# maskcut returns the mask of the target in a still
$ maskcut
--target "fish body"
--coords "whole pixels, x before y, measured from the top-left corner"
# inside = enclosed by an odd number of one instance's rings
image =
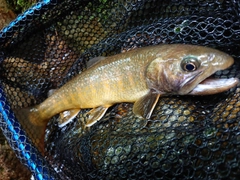
[[[146,94],[149,90],[146,83],[144,76],[145,76],[145,69],[148,63],[153,60],[152,52],[149,52],[144,56],[148,58],[142,58],[136,50],[132,57],[124,53],[116,55],[111,57],[107,57],[77,76],[67,83],[62,87],[54,92],[45,102],[44,102],[35,108],[41,110],[43,119],[51,117],[56,114],[65,110],[78,108],[76,109],[95,108],[101,106],[109,107],[116,103],[123,102],[134,102],[141,97]]]
[[[232,57],[220,51],[206,47],[191,45],[173,44],[171,45],[159,45],[140,48],[130,51],[112,56],[106,57],[95,63],[85,71],[75,77],[70,81],[50,95],[45,101],[40,104],[22,111],[23,119],[34,126],[39,127],[46,127],[47,122],[55,115],[64,112],[70,112],[64,117],[67,121],[76,116],[80,109],[93,108],[88,112],[89,119],[85,125],[89,127],[102,118],[109,107],[117,103],[127,102],[134,103],[133,110],[135,114],[146,118],[150,118],[152,112],[160,96],[165,95],[206,95],[213,94],[225,91],[235,86],[238,82],[238,78],[233,78],[221,80],[215,79],[206,79],[216,71],[225,69],[232,65],[234,61]]]

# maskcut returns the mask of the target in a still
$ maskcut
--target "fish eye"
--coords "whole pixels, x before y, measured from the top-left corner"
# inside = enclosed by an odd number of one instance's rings
[[[185,71],[191,72],[197,70],[199,68],[200,64],[197,58],[193,57],[187,57],[183,59],[181,63],[181,68]]]

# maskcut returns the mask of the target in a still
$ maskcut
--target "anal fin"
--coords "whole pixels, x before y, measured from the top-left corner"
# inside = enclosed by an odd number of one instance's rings
[[[59,127],[63,127],[73,120],[77,115],[79,113],[80,109],[73,109],[69,110],[66,110],[60,113],[59,116],[58,121],[58,125]],[[48,97],[52,96],[57,90],[58,89],[52,89],[48,91]]]
[[[85,127],[86,126],[87,127],[91,127],[93,125],[102,118],[105,114],[108,108],[108,107],[99,106],[99,107],[91,109],[87,114],[88,116],[86,123]]]
[[[70,109],[72,110],[68,110],[61,112],[63,113],[60,113],[58,121],[58,126],[61,127],[65,126],[66,125],[70,122],[76,117],[80,110],[81,109]]]
[[[150,118],[153,111],[157,103],[160,96],[160,94],[154,93],[151,91],[150,92],[138,100],[134,103],[133,110],[134,114],[144,117],[144,118],[148,119]]]

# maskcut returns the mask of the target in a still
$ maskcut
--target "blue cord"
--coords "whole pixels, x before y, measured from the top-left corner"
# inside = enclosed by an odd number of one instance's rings
[[[0,87],[0,112],[1,116],[0,121],[0,126],[3,132],[3,133],[7,138],[13,149],[17,149],[17,152],[18,158],[22,160],[29,168],[34,175],[36,180],[40,180],[55,179],[54,176],[57,177],[56,173],[50,166],[45,159],[41,156],[39,152],[36,148],[32,146],[26,135],[26,133],[22,130],[21,126],[13,114],[7,101],[1,86]],[[9,132],[11,132],[10,134],[9,136]]]
[[[12,38],[18,36],[20,32],[25,32],[25,28],[29,28],[31,24],[36,17],[41,17],[41,15],[39,14],[41,11],[41,14],[48,11],[50,9],[49,6],[52,5],[50,6],[56,5],[58,1],[56,0],[42,0],[42,1],[34,5],[23,13],[19,15],[16,18],[16,19],[9,23],[8,26],[7,26],[0,31],[0,47],[9,39],[7,38]],[[21,29],[18,28],[22,27],[21,28]]]
[[[44,6],[50,3],[52,1],[50,0],[45,0],[41,1],[42,2],[36,4],[27,10],[22,14],[19,15],[15,20],[10,23],[9,24],[8,26],[2,29],[2,33],[6,33],[10,31],[12,31],[10,30],[14,27],[20,26],[17,24],[21,21],[26,21],[27,16],[29,16],[30,14],[30,16],[34,15],[34,11],[39,10]]]
[[[0,82],[0,127],[3,133],[8,140],[11,146],[17,153],[18,158],[25,164],[27,165],[30,170],[33,174],[36,180],[49,180],[60,179],[56,172],[40,154],[38,150],[31,144],[21,126],[15,117],[11,110],[6,98]],[[35,12],[42,10],[46,5],[46,7],[51,4],[57,4],[56,0],[42,0],[42,1],[33,6],[20,15],[7,26],[1,30],[0,35],[0,44],[6,41],[6,37],[13,37],[15,32],[19,32],[19,29],[15,27],[20,27],[20,25],[24,28],[27,23],[32,23],[25,20],[30,17],[36,16]],[[25,24],[23,27],[21,23]]]

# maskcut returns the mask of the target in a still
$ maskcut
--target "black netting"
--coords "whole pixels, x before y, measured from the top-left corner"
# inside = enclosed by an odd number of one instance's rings
[[[8,141],[22,163],[28,167],[37,179],[240,179],[240,159],[239,154],[240,146],[239,111],[240,105],[239,86],[221,94],[201,97],[183,96],[164,97],[160,99],[154,111],[151,119],[143,121],[132,113],[132,104],[124,103],[115,105],[109,109],[103,119],[89,129],[83,128],[87,110],[82,110],[72,122],[62,128],[58,127],[58,116],[53,117],[47,126],[45,140],[45,153],[44,157],[40,154],[41,149],[38,135],[38,131],[33,131],[31,126],[18,121],[22,115],[20,109],[38,104],[47,98],[49,90],[57,89],[86,68],[86,62],[93,57],[106,56],[125,52],[135,48],[165,43],[178,43],[204,45],[224,51],[234,57],[236,63],[229,69],[216,73],[216,77],[239,77],[240,21],[239,22],[240,2],[232,0],[183,0],[179,1],[171,0],[166,1],[146,0],[139,1],[79,0],[74,1],[66,0],[57,1],[51,0],[46,0],[37,4],[18,17],[0,32],[0,73],[1,83],[0,94],[1,128]]]

